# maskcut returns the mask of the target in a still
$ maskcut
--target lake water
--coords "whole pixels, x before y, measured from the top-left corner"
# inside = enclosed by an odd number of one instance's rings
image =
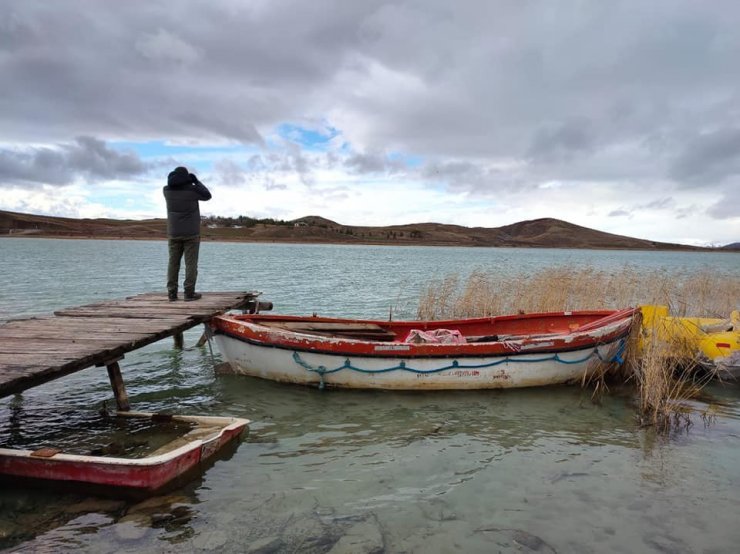
[[[598,405],[591,403],[589,392],[573,387],[504,391],[427,393],[327,391],[276,384],[244,377],[214,375],[209,350],[192,347],[201,330],[186,332],[186,350],[175,351],[168,339],[129,354],[121,363],[133,409],[251,418],[250,433],[229,460],[220,460],[200,478],[174,493],[142,503],[97,500],[77,495],[5,488],[0,491],[0,547],[29,551],[140,552],[414,552],[737,552],[740,534],[740,386],[713,384],[696,409],[711,409],[716,418],[708,427],[698,415],[690,429],[663,438],[637,425],[630,390],[613,391]],[[422,285],[454,272],[464,275],[474,268],[515,274],[558,265],[619,269],[625,265],[683,273],[708,268],[740,280],[740,254],[561,250],[203,243],[201,253],[199,290],[261,290],[278,312],[385,318],[392,306],[397,317],[413,317]],[[0,319],[48,313],[58,308],[163,289],[166,257],[165,242],[0,239]],[[92,368],[0,401],[0,436],[11,418],[33,426],[46,419],[85,420],[112,396],[105,371]]]

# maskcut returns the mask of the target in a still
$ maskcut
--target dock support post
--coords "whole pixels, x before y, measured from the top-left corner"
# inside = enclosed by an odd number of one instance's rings
[[[184,347],[184,337],[182,332],[180,332],[173,335],[174,341],[174,348],[182,350]]]
[[[117,404],[118,411],[129,411],[130,407],[129,400],[122,377],[118,360],[116,360],[106,364],[108,374]]]

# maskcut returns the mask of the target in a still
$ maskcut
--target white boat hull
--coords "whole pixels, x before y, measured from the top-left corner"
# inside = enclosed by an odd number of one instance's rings
[[[216,334],[215,342],[234,373],[283,382],[309,385],[363,389],[428,390],[497,389],[552,385],[578,382],[589,377],[605,363],[616,357],[623,346],[623,339],[593,347],[563,352],[472,357],[406,358],[390,354],[385,357],[353,355],[349,357],[318,352],[298,351],[243,341],[227,335]]]

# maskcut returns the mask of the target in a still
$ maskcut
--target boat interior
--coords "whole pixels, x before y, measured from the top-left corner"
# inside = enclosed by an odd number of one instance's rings
[[[88,457],[109,457],[135,459],[148,458],[171,452],[196,440],[208,440],[216,437],[230,421],[221,418],[142,413],[138,412],[118,412],[113,415],[103,415],[91,416],[84,420],[91,429],[85,433],[79,432],[79,425],[68,425],[62,420],[34,432],[0,433],[0,449],[22,450],[29,451],[31,457],[50,458],[62,453]]]
[[[431,331],[443,329],[459,332],[467,343],[493,342],[571,333],[582,328],[589,328],[592,324],[613,314],[611,311],[597,311],[553,314],[529,314],[460,320],[438,321],[395,321],[343,320],[329,318],[265,315],[237,317],[264,326],[304,334],[370,341],[393,342],[404,342],[412,330]]]

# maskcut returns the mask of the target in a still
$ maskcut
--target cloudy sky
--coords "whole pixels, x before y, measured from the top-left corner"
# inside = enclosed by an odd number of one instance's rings
[[[432,221],[490,227],[551,216],[605,231],[655,240],[697,244],[723,244],[740,240],[740,4],[733,1],[455,1],[238,0],[117,2],[5,0],[0,6],[0,209],[77,217],[144,218],[165,215],[161,187],[175,165],[186,165],[213,191],[214,199],[201,207],[204,214],[282,218],[320,215],[345,224],[382,225]]]

